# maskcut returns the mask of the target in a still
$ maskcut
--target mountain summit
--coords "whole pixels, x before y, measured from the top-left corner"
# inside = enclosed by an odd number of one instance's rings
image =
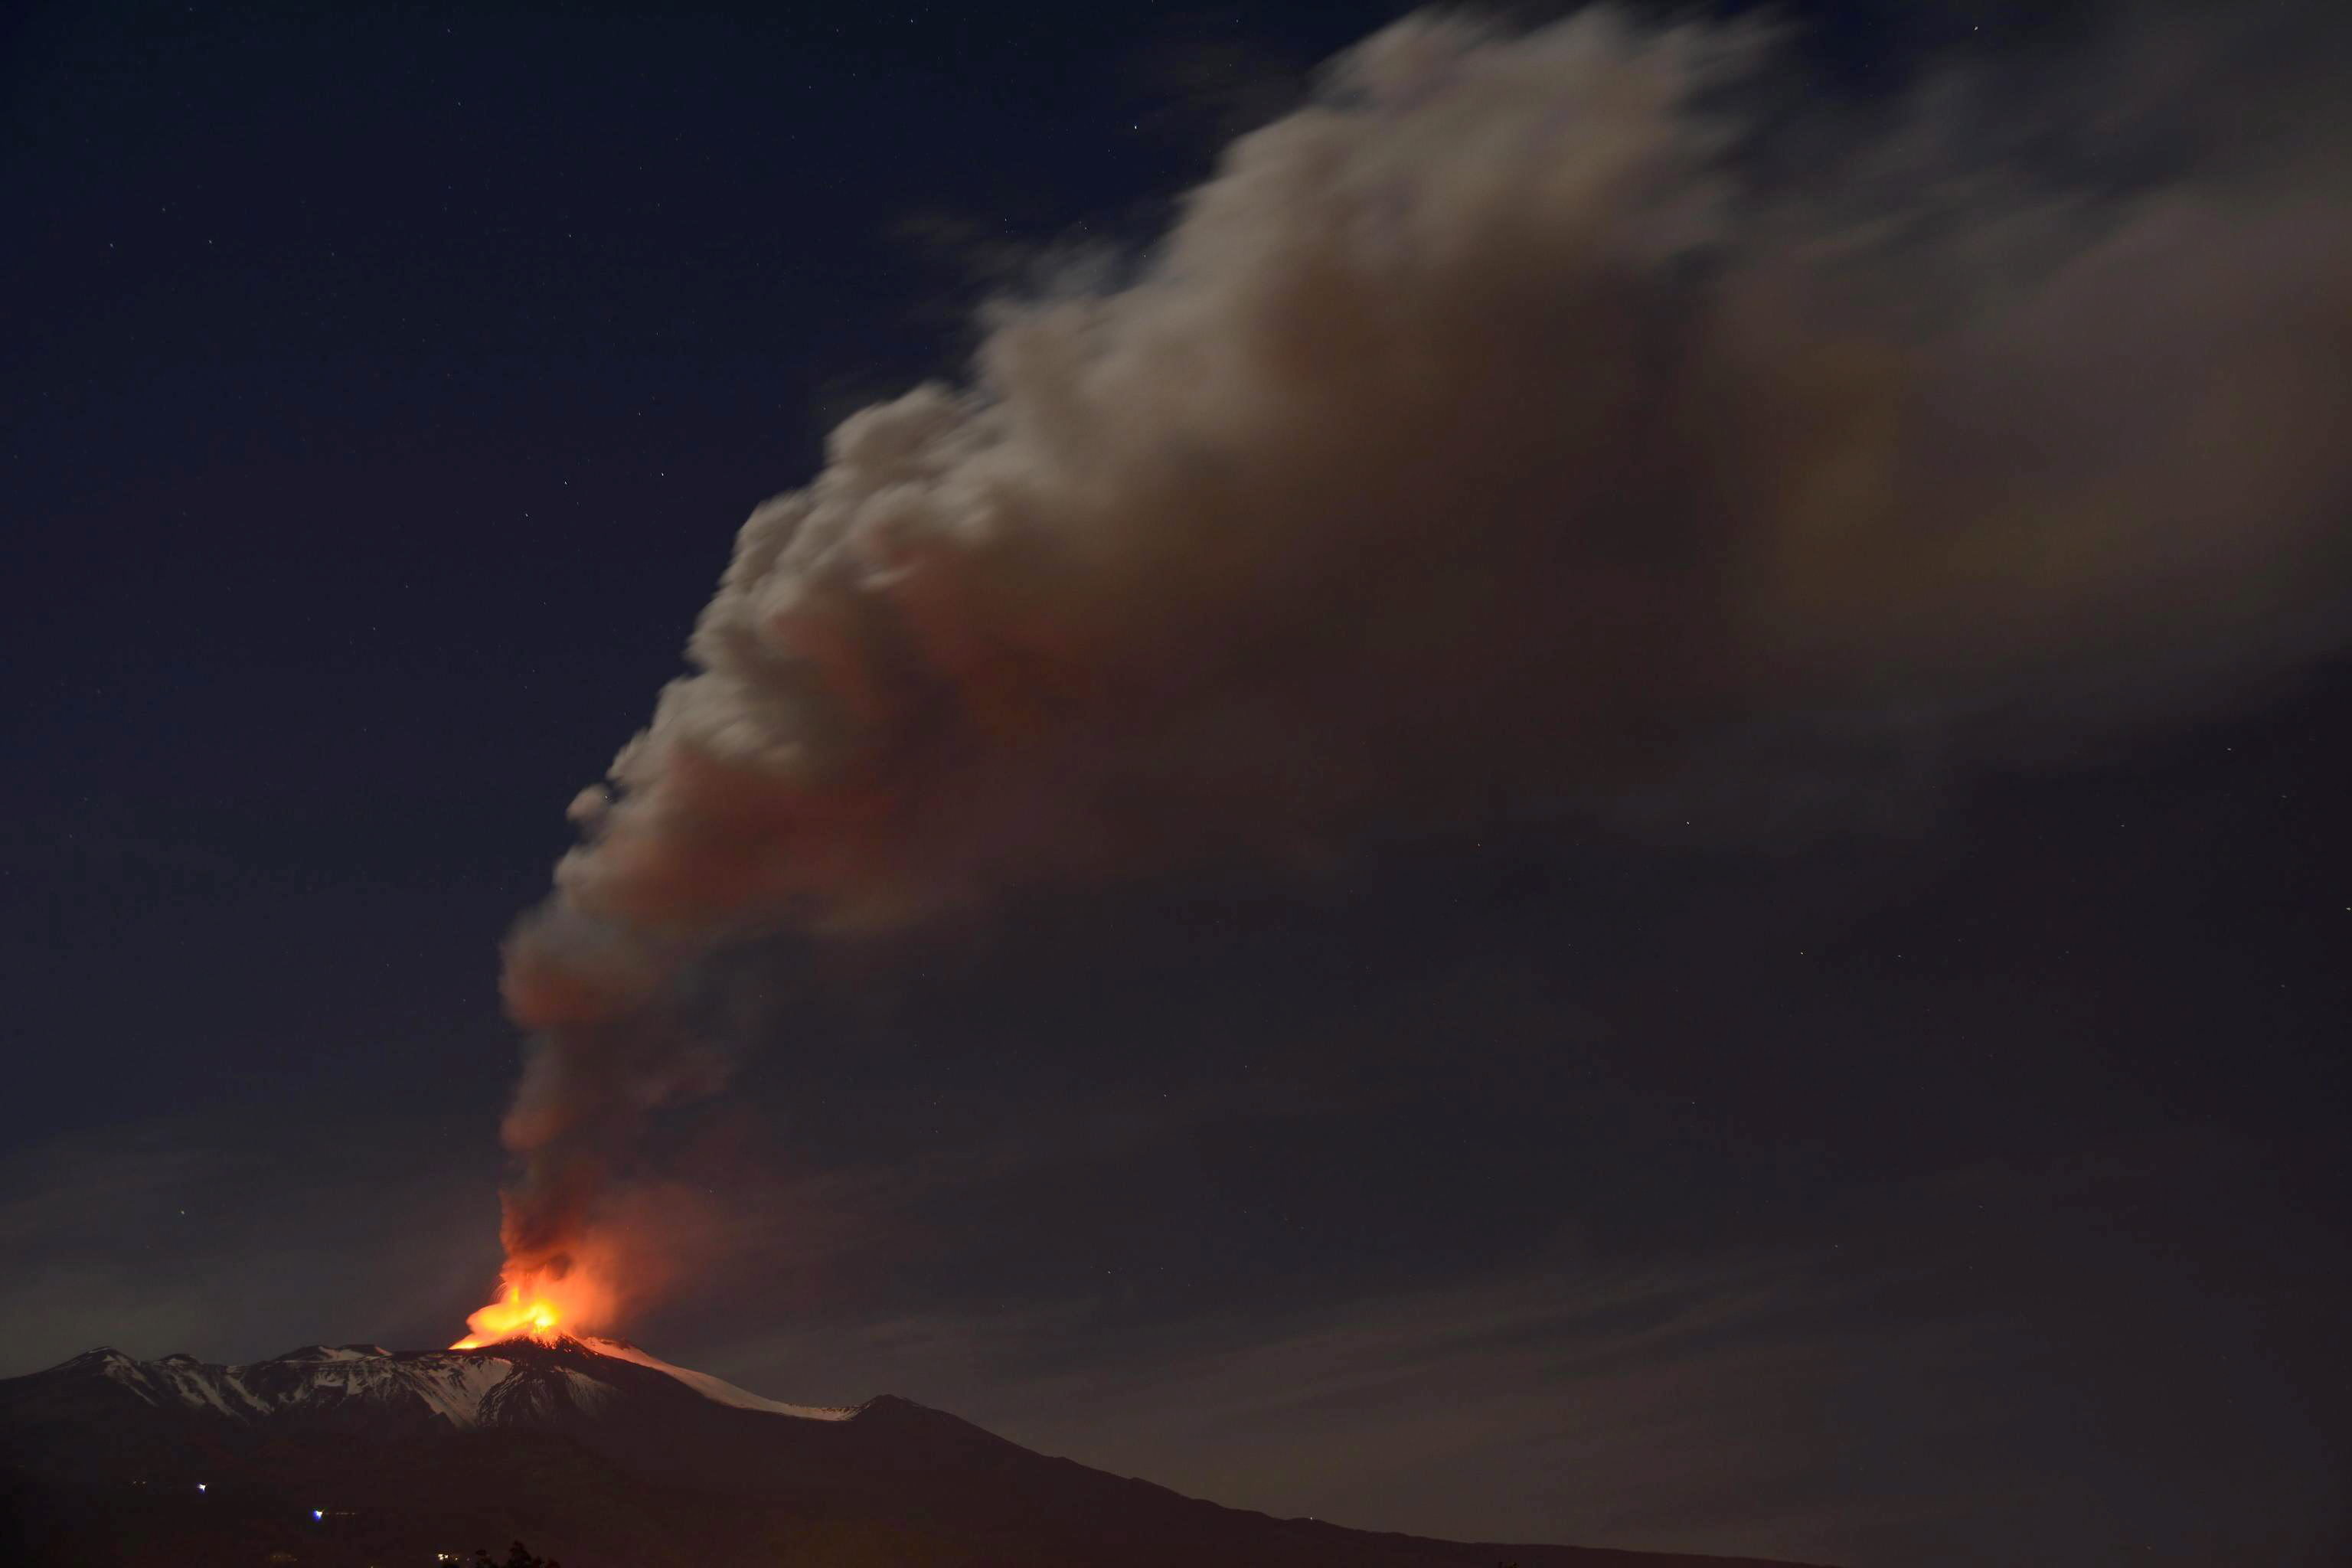
[[[0,1414],[58,1396],[91,1410],[129,1398],[152,1410],[215,1415],[240,1425],[404,1426],[438,1421],[455,1429],[504,1426],[541,1427],[679,1395],[646,1373],[655,1373],[714,1404],[805,1419],[841,1421],[856,1411],[795,1406],[764,1399],[707,1374],[674,1366],[619,1340],[565,1337],[548,1341],[517,1338],[474,1350],[394,1352],[373,1345],[308,1346],[244,1366],[210,1364],[181,1353],[143,1363],[107,1346],[44,1373],[0,1385]]]
[[[1189,1568],[1207,1563],[1256,1568],[1363,1564],[1379,1567],[1728,1568],[1743,1561],[1562,1547],[1454,1544],[1228,1509],[1019,1447],[954,1416],[887,1394],[852,1407],[807,1407],[770,1400],[613,1339],[509,1340],[469,1351],[392,1352],[374,1345],[307,1346],[262,1362],[224,1366],[179,1353],[147,1362],[102,1347],[41,1373],[0,1382],[0,1478],[7,1508],[0,1550],[10,1561],[150,1568],[285,1563],[320,1568],[437,1562],[520,1537],[573,1568],[708,1568],[711,1564],[889,1564],[893,1568]]]

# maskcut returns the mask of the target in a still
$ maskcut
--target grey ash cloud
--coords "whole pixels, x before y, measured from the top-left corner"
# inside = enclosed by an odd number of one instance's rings
[[[1649,26],[1603,6],[1525,34],[1433,16],[1398,23],[1332,64],[1311,102],[1234,142],[1161,242],[1116,283],[999,308],[967,385],[926,384],[843,421],[814,482],[757,509],[652,721],[574,808],[584,836],[505,953],[509,1011],[537,1037],[506,1136],[526,1168],[509,1200],[509,1247],[551,1262],[591,1217],[639,1120],[723,1080],[728,1061],[670,1016],[720,948],[763,931],[889,929],[1013,893],[1220,867],[1328,868],[1366,846],[1482,826],[1753,831],[1760,814],[1840,816],[1853,800],[1915,795],[1954,768],[2037,763],[2156,721],[2214,710],[2343,640],[2352,475],[2352,188],[2306,178],[2342,144],[2289,93],[2262,136],[2223,129],[2210,104],[2250,89],[2245,58],[2147,27],[2122,34],[2171,72],[2160,104],[2122,67],[1992,93],[1938,83],[1895,124],[1765,126],[1774,42],[1756,27]],[[2076,146],[2165,145],[2158,161],[2063,157]]]

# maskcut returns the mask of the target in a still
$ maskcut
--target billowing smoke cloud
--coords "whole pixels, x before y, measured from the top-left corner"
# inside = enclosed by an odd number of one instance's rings
[[[1309,106],[1237,142],[1131,281],[1003,310],[966,386],[926,385],[843,422],[814,484],[759,507],[652,722],[575,808],[585,836],[507,951],[506,999],[537,1038],[506,1136],[527,1167],[509,1201],[508,1243],[523,1268],[564,1257],[646,1110],[713,1087],[725,1065],[668,1011],[677,983],[718,945],[759,930],[887,926],[1013,889],[1226,863],[1315,865],[1365,841],[1501,821],[1624,824],[1652,797],[1768,789],[1766,759],[1927,730],[1960,761],[2028,758],[2064,739],[2210,705],[2334,644],[2343,629],[2352,455],[2352,184],[2314,174],[2334,149],[2272,99],[2268,140],[2216,140],[2178,91],[2168,142],[2131,140],[2132,94],[2098,88],[1996,115],[1953,91],[1884,134],[1763,133],[1759,37],[1696,27],[1655,32],[1601,10],[1521,37],[1432,18],[1399,24],[1338,62]]]

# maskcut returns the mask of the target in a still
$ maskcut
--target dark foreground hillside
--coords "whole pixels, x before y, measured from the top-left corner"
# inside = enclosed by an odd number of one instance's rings
[[[97,1568],[210,1568],[268,1563],[320,1568],[427,1564],[520,1539],[571,1568],[709,1568],[715,1564],[808,1564],[812,1568],[1337,1567],[1730,1568],[1735,1560],[1541,1546],[1433,1542],[1231,1510],[1024,1449],[943,1413],[887,1395],[850,1411],[793,1413],[635,1352],[567,1341],[554,1347],[509,1343],[470,1352],[303,1352],[244,1368],[96,1352],[40,1374],[0,1382],[0,1560]]]

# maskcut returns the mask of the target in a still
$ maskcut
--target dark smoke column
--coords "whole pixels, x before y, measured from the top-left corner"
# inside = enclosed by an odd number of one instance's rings
[[[2208,709],[2343,639],[2352,424],[2352,184],[2316,177],[2342,145],[2332,108],[2294,120],[2293,82],[2263,84],[2274,134],[2260,146],[2227,141],[2242,79],[2170,84],[2165,180],[2072,186],[2020,154],[2012,122],[2130,133],[2152,95],[2088,78],[1992,122],[1847,136],[1811,124],[1802,167],[1730,106],[1769,58],[1751,33],[1641,27],[1602,7],[1525,36],[1416,17],[1336,61],[1311,105],[1235,142],[1134,283],[1004,310],[965,389],[928,384],[845,421],[814,484],[759,507],[652,720],[575,809],[586,835],[506,949],[505,997],[533,1042],[505,1136],[520,1166],[505,1207],[510,1276],[593,1276],[604,1216],[649,1112],[718,1087],[725,1055],[673,1022],[675,991],[720,945],[778,927],[826,935],[903,922],[1025,885],[1081,883],[1220,862],[1311,866],[1364,842],[1481,822],[1632,825],[1674,804],[1769,797],[1776,759],[1925,731],[1961,767],[2053,756],[2095,731]]]

